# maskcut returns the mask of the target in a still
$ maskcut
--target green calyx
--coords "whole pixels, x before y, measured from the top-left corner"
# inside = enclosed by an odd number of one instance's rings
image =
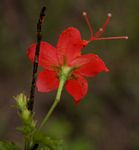
[[[64,81],[68,80],[68,79],[74,68],[72,67],[66,66],[62,66],[61,69],[60,80],[66,80]]]

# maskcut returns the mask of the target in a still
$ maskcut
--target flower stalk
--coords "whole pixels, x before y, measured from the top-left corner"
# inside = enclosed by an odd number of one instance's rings
[[[65,79],[63,78],[61,78],[57,92],[57,94],[53,104],[52,105],[50,109],[42,122],[39,128],[40,131],[44,126],[49,118],[53,112],[55,108],[60,101],[61,96],[63,88],[65,83]]]
[[[63,66],[62,68],[61,66],[61,71],[60,80],[57,92],[56,97],[52,105],[44,119],[39,127],[39,131],[40,130],[44,127],[47,122],[49,118],[53,112],[58,103],[60,102],[62,91],[67,80],[69,76],[73,69],[74,68],[66,67],[68,66]]]

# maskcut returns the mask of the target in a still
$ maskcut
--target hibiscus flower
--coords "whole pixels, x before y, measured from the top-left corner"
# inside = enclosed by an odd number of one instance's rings
[[[88,90],[88,85],[87,81],[84,77],[93,77],[103,71],[108,72],[109,70],[106,66],[102,59],[97,55],[95,54],[83,54],[81,53],[83,48],[90,42],[97,40],[117,39],[122,39],[122,38],[126,39],[128,37],[112,37],[104,38],[100,36],[105,32],[103,31],[105,31],[111,16],[110,13],[103,26],[97,33],[93,35],[93,32],[88,19],[87,15],[84,11],[83,15],[84,15],[89,27],[91,34],[91,36],[89,40],[82,40],[79,30],[73,27],[70,27],[63,31],[58,40],[56,47],[53,46],[47,42],[41,42],[40,47],[39,62],[38,62],[40,66],[44,68],[44,70],[39,72],[37,79],[37,88],[39,92],[49,92],[58,88],[60,79],[61,79],[62,74],[66,73],[65,74],[65,84],[64,82],[67,92],[71,95],[72,95],[76,103],[80,102],[80,101],[86,94]],[[29,49],[28,48],[27,54],[30,60],[33,62],[36,48],[36,44],[32,44]]]

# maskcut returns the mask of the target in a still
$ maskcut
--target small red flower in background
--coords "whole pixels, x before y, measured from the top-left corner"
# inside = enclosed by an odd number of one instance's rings
[[[87,54],[83,55],[82,56],[81,51],[85,45],[86,47],[88,43],[94,40],[120,39],[127,39],[127,37],[118,37],[104,38],[100,38],[100,37],[105,30],[107,26],[110,19],[111,15],[109,14],[107,19],[102,28],[94,35],[88,19],[87,15],[84,11],[83,15],[84,15],[89,27],[91,34],[91,38],[88,40],[82,40],[81,37],[80,33],[76,28],[72,27],[67,28],[60,36],[56,47],[54,47],[47,42],[41,42],[40,49],[39,61],[39,65],[43,67],[45,69],[39,73],[37,81],[37,85],[38,91],[43,92],[49,92],[58,88],[60,75],[61,71],[61,67],[66,66],[75,68],[69,76],[65,85],[66,87],[67,92],[71,94],[74,98],[76,103],[77,103],[86,95],[88,88],[88,84],[85,78],[83,77],[92,77],[103,71],[107,72],[109,71],[108,69],[101,58],[95,54]],[[33,44],[28,50],[27,54],[30,60],[33,62],[36,48],[36,44]]]

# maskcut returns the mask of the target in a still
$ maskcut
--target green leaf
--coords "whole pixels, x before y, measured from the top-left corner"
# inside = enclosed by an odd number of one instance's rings
[[[22,150],[18,147],[13,143],[12,142],[0,141],[0,150]]]
[[[44,133],[40,132],[39,132],[34,136],[35,140],[34,138],[35,143],[39,144],[39,146],[38,150],[63,150],[63,141],[61,140],[54,139],[46,136]]]

